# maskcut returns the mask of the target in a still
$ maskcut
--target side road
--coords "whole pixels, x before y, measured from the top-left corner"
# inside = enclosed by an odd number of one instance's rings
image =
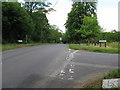
[[[97,75],[100,75],[105,73],[109,71],[117,68],[118,60],[118,54],[112,54],[96,53],[76,50],[72,50],[67,48],[67,45],[63,44],[55,44],[51,45],[45,45],[29,47],[12,50],[8,51],[4,51],[2,55],[3,55],[3,88],[50,88],[71,88],[81,83],[82,82],[87,80]]]

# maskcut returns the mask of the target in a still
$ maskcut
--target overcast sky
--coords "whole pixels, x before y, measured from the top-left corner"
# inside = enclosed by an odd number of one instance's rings
[[[119,0],[98,0],[97,11],[98,20],[101,27],[102,27],[107,30],[104,31],[110,31],[114,29],[118,30],[118,4]]]
[[[107,31],[110,31],[114,29],[118,30],[118,1],[120,0],[98,0],[97,9],[98,23],[99,21],[100,26],[104,28],[106,32]],[[51,7],[55,6],[54,7],[54,8],[56,11],[57,12],[52,12],[49,14],[47,16],[49,20],[50,25],[51,24],[54,24],[58,26],[62,31],[63,29],[63,32],[65,32],[65,28],[64,25],[67,19],[67,15],[71,10],[72,5],[71,7],[72,2],[69,0],[49,0],[53,5]]]
[[[118,30],[118,4],[119,0],[98,0],[97,7],[97,11],[98,21],[101,27],[102,27],[106,30],[104,31],[109,31],[114,30],[112,29]],[[64,32],[65,32],[65,28],[64,25],[67,19],[67,14],[71,11],[72,5],[71,7],[72,3],[71,0],[47,0],[53,4],[50,6],[56,10],[55,12],[52,12],[48,14],[47,15],[49,22],[52,25],[57,25],[59,28],[60,29]],[[23,1],[21,0],[20,0],[18,1]]]

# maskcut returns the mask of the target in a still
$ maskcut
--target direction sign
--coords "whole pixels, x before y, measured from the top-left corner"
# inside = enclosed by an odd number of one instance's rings
[[[18,40],[18,42],[22,43],[24,41],[22,40]]]
[[[61,36],[60,39],[61,40],[62,40]]]
[[[108,42],[105,40],[99,40],[99,42]]]

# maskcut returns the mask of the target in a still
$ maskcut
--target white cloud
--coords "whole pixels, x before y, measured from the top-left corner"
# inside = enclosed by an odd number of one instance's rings
[[[66,2],[63,0],[59,0],[58,4],[55,4],[57,5],[53,8],[57,11],[53,12],[49,13],[51,14],[47,14],[48,19],[50,24],[52,25],[53,24],[57,25],[59,28],[60,29],[64,32],[65,32],[65,28],[64,25],[66,22],[67,18],[67,14],[71,11],[71,6],[72,8],[71,3],[72,2],[66,1]]]
[[[97,10],[98,20],[100,25],[105,29],[107,30],[105,31],[110,31],[114,29],[118,30],[118,4],[119,0],[98,0]]]
[[[98,17],[98,21],[101,26],[105,29],[107,30],[105,31],[110,31],[114,29],[118,30],[118,0],[110,0],[112,1],[108,0],[98,0],[97,13]],[[47,16],[49,20],[50,24],[54,24],[58,26],[59,26],[59,28],[65,32],[65,27],[63,26],[65,23],[67,19],[67,12],[68,14],[71,10],[71,6],[72,8],[70,0],[59,0],[59,1],[55,7],[56,12],[53,12],[48,15]]]
[[[99,24],[105,29],[107,30],[105,31],[110,31],[114,29],[118,30],[118,7],[116,6],[114,7],[108,7],[104,8],[106,7],[100,8],[99,7],[97,12]]]

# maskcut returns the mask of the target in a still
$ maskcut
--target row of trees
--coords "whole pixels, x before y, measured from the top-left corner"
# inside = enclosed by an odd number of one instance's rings
[[[91,41],[94,42],[92,41],[96,42],[98,38],[99,34],[101,31],[101,29],[99,25],[97,20],[96,9],[96,4],[98,3],[94,2],[73,2],[72,9],[70,13],[68,14],[68,18],[65,25],[67,30],[66,31],[66,32],[63,37],[63,42],[74,43],[78,43]]]
[[[48,7],[52,4],[48,2],[47,2],[44,0],[40,2],[27,2],[20,4],[22,3],[14,2],[6,2],[2,3],[2,26],[3,43],[15,43],[19,40],[23,40],[25,42],[45,42],[60,42],[60,38],[62,34],[61,33],[59,29],[54,25],[50,25],[46,16],[47,13],[51,11],[55,11],[51,8]]]
[[[27,2],[20,4],[22,3],[12,2],[6,2],[2,3],[2,26],[3,43],[15,43],[19,40],[23,40],[25,42],[44,42],[42,43],[49,42],[47,43],[54,42],[52,43],[60,42],[60,37],[62,37],[64,43],[79,43],[90,42],[94,43],[98,42],[99,39],[105,39],[109,42],[117,41],[119,40],[118,37],[120,33],[114,30],[115,31],[109,32],[102,32],[102,28],[99,25],[97,19],[96,11],[96,7],[97,3],[95,2],[73,2],[72,9],[70,13],[68,13],[68,18],[65,24],[66,29],[67,29],[65,34],[62,35],[58,27],[54,25],[50,25],[46,16],[46,14],[52,11],[54,11],[54,9],[48,7],[52,4],[44,0],[43,1],[41,0],[41,2]]]
[[[108,41],[109,42],[120,42],[120,31],[113,30],[110,32],[101,32],[100,39],[103,39]]]
[[[72,9],[70,13],[68,13],[68,18],[65,24],[66,28],[66,32],[63,36],[63,42],[66,43],[80,43],[78,44],[83,43],[96,43],[94,44],[98,43],[99,40],[107,40],[109,42],[118,42],[120,38],[119,39],[120,32],[115,30],[114,30],[110,32],[103,32],[103,30],[100,26],[97,19],[97,13],[96,15],[97,11],[96,6],[97,6],[97,2],[73,2]]]

